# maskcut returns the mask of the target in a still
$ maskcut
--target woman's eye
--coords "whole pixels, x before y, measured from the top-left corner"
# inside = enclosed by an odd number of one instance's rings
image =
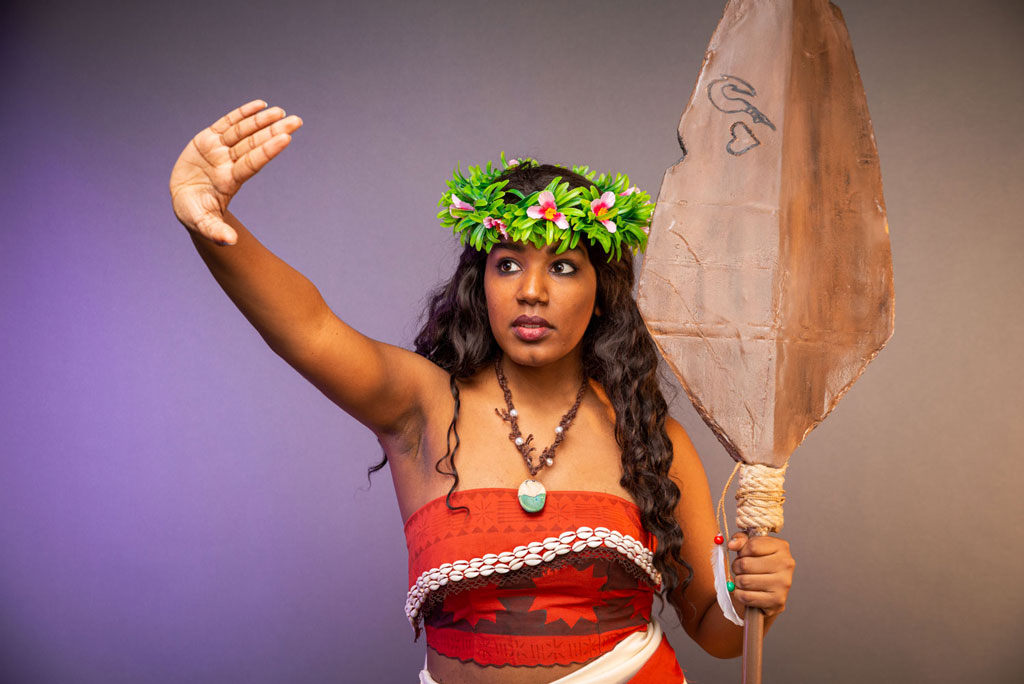
[[[570,262],[566,261],[560,261],[552,264],[552,271],[557,274],[565,275],[573,273],[577,271],[576,266]]]
[[[510,259],[503,259],[499,261],[497,266],[499,271],[503,273],[509,273],[514,272],[520,270],[519,265],[514,261]]]

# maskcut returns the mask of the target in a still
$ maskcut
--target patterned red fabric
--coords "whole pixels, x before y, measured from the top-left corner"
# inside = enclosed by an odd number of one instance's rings
[[[659,646],[637,674],[630,679],[628,684],[686,684],[685,675],[679,664],[675,652],[664,635]]]
[[[549,665],[587,662],[611,650],[624,636],[647,629],[655,587],[649,577],[624,555],[602,547],[567,553],[540,565],[502,574],[449,583],[434,591],[423,611],[428,645],[443,655],[484,665]],[[603,527],[629,535],[651,550],[655,539],[641,527],[637,505],[618,496],[596,492],[550,491],[544,510],[533,515],[520,508],[515,489],[478,489],[454,493],[451,505],[468,507],[470,512],[448,510],[443,497],[430,502],[411,516],[405,525],[411,586],[423,573],[447,563],[511,551],[518,546],[551,538],[582,526]]]

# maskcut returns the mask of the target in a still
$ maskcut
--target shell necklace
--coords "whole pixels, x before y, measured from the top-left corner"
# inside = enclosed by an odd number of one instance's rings
[[[495,363],[495,372],[506,402],[507,410],[495,409],[496,414],[511,425],[509,437],[523,457],[531,476],[521,484],[518,490],[519,503],[527,513],[536,513],[544,508],[546,497],[546,491],[542,483],[532,478],[544,467],[553,467],[556,449],[560,445],[580,406],[588,384],[586,376],[583,378],[574,403],[555,428],[555,440],[544,449],[535,465],[531,455],[536,449],[531,444],[533,437],[532,433],[524,438],[521,433],[518,422],[518,413],[513,404],[512,395],[502,369],[503,355],[499,355]]]

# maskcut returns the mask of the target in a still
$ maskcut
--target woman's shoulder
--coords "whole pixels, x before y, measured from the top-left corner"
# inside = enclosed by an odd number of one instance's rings
[[[703,464],[686,430],[678,421],[671,417],[667,417],[665,423],[666,432],[672,444],[673,454],[672,464],[670,468],[670,475],[675,479],[683,482],[690,481],[694,477],[699,476],[705,479]]]
[[[673,444],[674,448],[679,448],[682,444],[692,450],[693,446],[688,434],[683,426],[675,419],[668,415],[665,420],[665,426],[666,432]]]

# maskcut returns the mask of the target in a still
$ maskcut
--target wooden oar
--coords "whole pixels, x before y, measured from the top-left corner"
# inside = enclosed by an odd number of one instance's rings
[[[648,326],[667,361],[700,414],[744,473],[778,474],[805,436],[828,415],[892,335],[894,308],[892,264],[878,158],[865,96],[841,12],[825,0],[731,0],[709,44],[699,78],[678,127],[683,156],[664,176],[640,279],[639,304]],[[763,625],[759,611],[747,610],[743,682],[759,683]],[[781,505],[773,522],[750,523],[750,511],[740,507],[737,525],[762,534],[782,528]],[[764,495],[781,498],[781,476],[776,491]]]

